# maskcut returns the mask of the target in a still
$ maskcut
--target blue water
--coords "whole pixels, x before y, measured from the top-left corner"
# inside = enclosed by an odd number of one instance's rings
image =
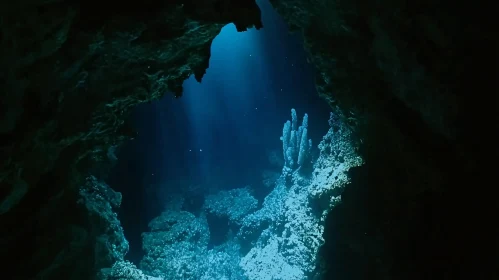
[[[141,247],[141,233],[148,230],[147,223],[164,210],[167,197],[188,185],[222,189],[240,188],[250,184],[260,204],[270,190],[262,186],[261,172],[273,167],[268,156],[273,151],[282,157],[282,143],[279,139],[284,122],[290,118],[290,109],[295,107],[300,118],[307,112],[309,116],[309,136],[316,146],[328,129],[329,107],[317,95],[314,84],[314,69],[307,62],[299,34],[289,34],[287,26],[266,1],[259,4],[262,10],[264,28],[258,31],[253,29],[239,34],[232,24],[225,26],[213,42],[209,69],[200,84],[192,77],[184,82],[184,95],[179,99],[174,99],[170,93],[159,101],[139,106],[134,112],[131,120],[138,134],[136,138],[125,145],[117,154],[119,160],[108,181],[112,188],[123,193],[123,201],[119,215],[131,248],[127,258],[138,264],[143,254]],[[198,195],[186,199],[192,212],[199,211],[204,199]]]

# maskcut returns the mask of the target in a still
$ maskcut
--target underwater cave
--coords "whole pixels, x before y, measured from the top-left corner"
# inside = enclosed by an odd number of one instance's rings
[[[283,144],[280,139],[283,134],[283,123],[291,117],[291,109],[295,107],[301,119],[306,112],[310,119],[306,139],[318,144],[329,128],[328,121],[331,108],[316,93],[313,67],[307,61],[305,50],[298,34],[290,34],[285,23],[267,2],[261,2],[260,6],[264,28],[238,32],[233,24],[226,25],[212,42],[209,65],[200,84],[193,76],[183,83],[183,96],[177,99],[167,93],[161,100],[138,106],[131,116],[137,136],[116,153],[118,161],[106,181],[109,186],[123,195],[119,215],[130,249],[126,258],[139,265],[144,256],[142,240],[142,233],[150,234],[149,222],[166,210],[170,213],[187,212],[194,215],[206,229],[207,244],[185,243],[198,246],[198,255],[206,254],[206,258],[211,258],[215,248],[226,246],[229,241],[244,247],[251,246],[265,228],[258,228],[251,238],[242,235],[239,231],[247,216],[262,206],[265,197],[272,192],[284,166]],[[174,268],[163,264],[161,270],[169,275],[162,278],[175,279]],[[215,212],[210,210],[214,201],[227,204]],[[231,217],[232,208],[246,208],[238,217]],[[182,200],[183,204],[173,209],[171,200]],[[240,257],[231,256],[230,264],[239,264]],[[207,268],[200,266],[192,269],[206,272]],[[318,155],[319,149],[306,146],[314,153]],[[175,244],[184,241],[181,237],[175,236]],[[152,234],[165,239],[165,232]],[[314,159],[311,153],[308,159],[310,167]],[[268,223],[268,217],[262,217],[260,223]],[[236,240],[228,239],[227,234],[233,234]],[[232,275],[224,275],[230,279],[239,279]],[[214,280],[223,276],[210,275]],[[183,227],[190,228],[191,224],[186,222]],[[239,244],[241,238],[245,238],[245,244]],[[257,205],[245,206],[258,201]],[[308,171],[302,175],[313,175]],[[203,277],[196,274],[193,279]],[[193,261],[186,257],[186,262]]]
[[[488,7],[463,5],[450,1],[409,3],[405,1],[249,0],[204,1],[186,0],[148,0],[136,3],[69,0],[53,1],[21,0],[0,5],[1,90],[0,115],[0,249],[4,279],[201,280],[323,280],[458,279],[491,279],[497,265],[497,205],[490,178],[497,149],[492,132],[496,130],[497,90],[496,80],[497,46]]]

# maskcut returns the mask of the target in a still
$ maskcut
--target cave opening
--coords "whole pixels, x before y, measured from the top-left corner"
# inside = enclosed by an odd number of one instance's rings
[[[496,33],[492,8],[485,3],[461,4],[454,1],[423,1],[414,6],[406,1],[250,0],[152,0],[103,6],[101,1],[18,1],[0,5],[1,86],[0,115],[0,245],[5,275],[19,279],[152,279],[254,279],[435,279],[489,279],[498,259],[488,256],[495,251],[497,201],[492,177],[496,150]]]
[[[290,33],[288,27],[267,1],[260,1],[259,6],[262,12],[263,29],[238,32],[234,24],[226,25],[212,42],[209,66],[200,84],[193,75],[183,83],[184,93],[179,99],[168,93],[160,100],[147,104],[139,105],[130,117],[137,135],[116,152],[118,160],[107,181],[113,189],[122,193],[123,197],[119,215],[126,237],[130,244],[130,250],[126,258],[141,268],[151,264],[140,264],[144,254],[144,234],[151,236],[155,233],[149,225],[167,210],[181,212],[187,227],[200,227],[196,219],[201,219],[208,196],[222,193],[226,195],[234,189],[248,191],[243,195],[249,195],[256,199],[257,207],[261,207],[265,198],[272,190],[284,164],[281,137],[284,123],[290,118],[290,108],[295,108],[300,120],[306,112],[310,121],[308,136],[316,146],[328,130],[329,106],[316,92],[314,67],[308,63],[301,35]],[[206,239],[201,231],[191,236],[186,232],[190,242],[208,242],[207,249],[222,245],[226,239],[237,234],[242,225],[227,216],[215,218],[213,213],[209,213],[205,230],[217,235]],[[169,231],[181,230],[179,221],[168,225]],[[240,246],[252,247],[249,243]]]

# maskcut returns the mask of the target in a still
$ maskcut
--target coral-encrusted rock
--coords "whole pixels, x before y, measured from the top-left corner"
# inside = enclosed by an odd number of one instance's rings
[[[325,234],[331,236],[323,249],[325,256],[324,265],[329,269],[325,279],[406,279],[461,277],[462,269],[471,268],[464,259],[478,253],[458,249],[465,239],[477,249],[476,240],[483,240],[483,248],[491,241],[481,236],[463,233],[459,216],[470,216],[470,210],[478,216],[497,211],[491,209],[496,203],[488,200],[485,176],[490,174],[485,157],[497,153],[496,139],[487,135],[496,130],[497,86],[487,87],[496,80],[497,45],[494,27],[495,9],[483,5],[482,0],[470,5],[449,0],[416,2],[392,0],[363,1],[319,0],[269,0],[293,30],[301,31],[312,63],[318,69],[317,86],[319,93],[334,107],[343,112],[345,118],[355,129],[355,135],[362,141],[361,154],[367,163],[362,167],[352,169],[354,179],[342,197],[343,204],[332,212]],[[469,186],[476,186],[481,198],[469,206]],[[430,264],[428,260],[437,259],[443,251],[455,257],[435,264]]]
[[[104,267],[109,267],[118,261],[123,261],[125,255],[129,249],[128,243],[124,235],[120,222],[117,217],[117,211],[121,203],[122,195],[114,191],[107,185],[98,181],[95,177],[91,176],[86,179],[86,183],[79,189],[79,198],[77,201],[78,204],[84,207],[88,216],[88,225],[90,225],[89,233],[94,236],[95,240],[93,245],[94,249],[94,261],[97,269]]]
[[[488,170],[483,158],[496,153],[495,139],[487,135],[497,111],[496,88],[484,89],[487,82],[495,80],[496,44],[491,14],[496,10],[476,3],[449,1],[340,1],[270,0],[292,29],[303,31],[306,48],[318,69],[317,90],[334,107],[339,107],[364,144],[361,151],[366,161],[365,167],[351,169],[355,174],[330,222],[336,234],[323,251],[333,252],[332,260],[342,260],[327,279],[409,279],[463,277],[459,270],[469,267],[462,240],[473,239],[473,248],[489,248],[486,230],[474,231],[481,236],[465,235],[462,228],[479,228],[475,225],[464,226],[461,217],[471,216],[471,203],[479,204],[477,216],[493,213],[484,201],[496,197],[485,194],[487,184],[480,184]],[[253,0],[204,1],[200,0],[145,0],[140,2],[79,0],[19,0],[0,2],[0,255],[4,261],[4,274],[23,279],[49,275],[58,279],[91,279],[98,266],[86,246],[96,233],[89,233],[88,209],[76,206],[77,188],[86,182],[78,179],[79,170],[103,170],[95,164],[112,157],[112,149],[134,134],[122,121],[134,105],[158,98],[169,90],[180,96],[182,82],[193,73],[199,81],[208,66],[211,42],[225,23],[233,22],[240,31],[252,26],[261,27],[260,12]],[[445,260],[438,254],[430,254],[436,247],[443,251],[460,249],[453,257]],[[470,200],[470,189],[477,190],[479,199]],[[62,263],[69,249],[72,262]],[[440,262],[429,266],[428,260],[439,258]],[[427,223],[429,213],[438,220]],[[23,262],[13,256],[22,251]],[[482,219],[467,219],[469,224]],[[432,269],[446,272],[436,275]]]
[[[33,252],[29,260],[22,261],[27,271],[17,271],[17,278],[22,279],[93,279],[101,268],[108,268],[118,261],[123,261],[125,255],[128,251],[128,243],[125,237],[116,213],[121,203],[121,194],[113,191],[109,186],[92,176],[88,176],[80,186],[77,194],[73,197],[63,193],[48,200],[44,207],[40,208],[35,220],[29,220],[28,223],[38,223],[41,230],[36,232],[36,237],[25,240],[26,245],[18,243],[12,244],[5,244],[7,251],[16,254],[27,245],[32,246]],[[24,235],[25,229],[18,238],[29,237]],[[45,226],[51,226],[51,229],[44,229]],[[12,230],[15,235],[18,231]]]
[[[486,16],[466,21],[460,20],[469,14],[467,7],[458,5],[452,1],[435,2],[431,1],[423,1],[416,5],[408,4],[404,1],[337,1],[269,0],[293,29],[302,31],[305,42],[305,48],[309,52],[311,61],[319,69],[318,85],[327,99],[334,104],[339,103],[345,112],[351,111],[358,117],[365,117],[362,113],[381,114],[391,106],[400,106],[416,112],[425,123],[435,132],[451,139],[458,137],[458,122],[466,104],[459,94],[464,90],[467,72],[465,68],[474,62],[471,57],[478,58],[484,54],[474,52],[480,43],[487,50],[492,38],[492,28],[486,25]]]
[[[98,1],[63,0],[59,1],[20,0],[0,3],[0,203],[0,238],[3,245],[0,251],[1,256],[13,255],[13,250],[23,251],[23,256],[34,263],[22,263],[12,257],[5,265],[8,274],[11,268],[20,279],[29,279],[56,261],[57,253],[70,238],[60,238],[38,259],[37,247],[43,239],[35,240],[33,236],[59,236],[60,232],[71,235],[70,224],[83,224],[74,207],[74,193],[81,181],[74,178],[77,170],[103,170],[97,164],[106,162],[115,147],[135,134],[123,123],[131,108],[140,103],[157,99],[169,91],[181,96],[183,81],[192,74],[200,81],[208,66],[211,42],[224,25],[233,22],[241,32],[251,27],[262,28],[259,9],[254,0],[234,1],[170,1],[146,0],[139,3],[113,0],[102,3]],[[94,262],[89,254],[83,254],[78,263]],[[45,218],[42,222],[37,220],[37,214],[41,208]],[[79,274],[85,280],[88,275]],[[19,244],[16,249],[12,244]]]

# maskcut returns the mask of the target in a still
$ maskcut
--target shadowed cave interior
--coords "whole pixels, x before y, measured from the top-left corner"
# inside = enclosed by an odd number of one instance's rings
[[[5,279],[284,279],[492,279],[497,263],[497,203],[491,177],[497,151],[495,142],[497,98],[496,72],[497,46],[491,8],[477,3],[470,5],[447,1],[336,1],[316,0],[168,1],[148,0],[137,3],[68,0],[54,1],[23,0],[0,4],[1,91],[0,114],[0,251]]]

